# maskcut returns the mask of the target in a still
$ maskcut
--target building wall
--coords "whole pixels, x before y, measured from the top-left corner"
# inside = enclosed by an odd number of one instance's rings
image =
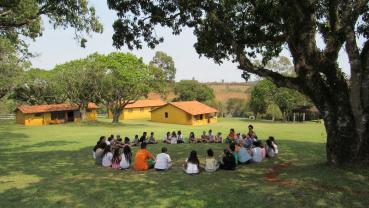
[[[211,117],[210,119],[208,114],[203,114],[202,116],[202,120],[200,115],[194,116],[187,113],[171,105],[166,105],[168,106],[163,107],[152,112],[151,119],[152,121],[166,123],[182,124],[187,125],[205,125],[213,123],[217,123],[217,117]],[[167,112],[168,114],[168,118],[165,118],[165,113]]]
[[[25,119],[24,114],[19,111],[17,111],[16,114],[16,123],[21,124],[25,125],[23,124],[25,124]]]
[[[151,113],[151,120],[156,122],[169,123],[180,124],[189,125],[193,125],[193,123],[192,116],[189,114],[171,105],[167,105],[152,112]],[[165,117],[165,113],[168,113],[168,118]]]
[[[86,120],[89,121],[96,121],[97,119],[97,110],[95,109],[91,110],[90,112],[86,112]],[[75,118],[75,122],[79,122],[78,119]]]
[[[119,118],[121,120],[150,120],[151,118],[151,110],[155,108],[156,107],[144,107],[142,108],[135,108],[123,109],[122,113]],[[108,118],[113,118],[112,113],[109,109],[108,114]]]
[[[50,121],[51,115],[50,113],[41,113],[23,114],[18,111],[16,115],[17,117],[17,123],[18,123],[31,126],[37,126],[47,124],[49,119]],[[22,121],[23,119],[23,123]]]

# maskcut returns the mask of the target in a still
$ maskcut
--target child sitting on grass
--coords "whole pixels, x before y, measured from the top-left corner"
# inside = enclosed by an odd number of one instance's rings
[[[177,144],[177,139],[178,141],[177,136],[177,135],[175,131],[173,131],[170,138],[170,144]]]
[[[170,144],[171,142],[171,137],[170,132],[167,132],[165,136],[164,135],[163,143],[165,143]]]
[[[261,162],[263,158],[262,151],[261,146],[260,148],[261,144],[260,141],[256,141],[258,142],[254,142],[253,146],[255,147],[253,148],[252,149],[252,162],[259,163]]]
[[[135,160],[134,169],[140,171],[145,171],[149,169],[154,167],[155,156],[154,158],[151,153],[147,150],[146,149],[147,144],[144,142],[142,142],[141,145],[141,149],[137,151],[136,155],[135,156]]]
[[[203,131],[203,134],[201,136],[201,140],[203,143],[207,143],[208,141],[208,136],[206,135],[206,131]]]
[[[120,164],[121,158],[119,150],[119,148],[116,148],[114,151],[114,153],[112,159],[112,165],[111,165],[113,169],[120,169]]]
[[[225,141],[227,143],[225,144],[229,144],[233,143],[237,135],[236,134],[234,129],[232,129],[234,128],[230,129],[230,132],[227,137]]]
[[[279,153],[278,148],[278,146],[276,142],[274,137],[272,136],[270,136],[269,139],[271,141],[275,151],[275,154],[278,154]]]
[[[210,143],[214,143],[215,141],[215,136],[213,134],[211,128],[208,132],[208,142]]]
[[[184,143],[184,138],[182,133],[180,132],[182,131],[178,131],[177,134],[178,134],[177,137],[177,142],[178,144],[183,143]]]
[[[164,171],[170,169],[172,165],[171,159],[169,155],[168,153],[167,155],[167,148],[165,147],[163,147],[160,154],[158,154],[155,161],[155,165],[154,166],[155,170],[160,171]]]
[[[221,160],[220,169],[227,170],[235,170],[236,166],[236,163],[235,158],[231,152],[227,149],[224,149],[224,153],[222,158]]]
[[[189,139],[189,143],[196,143],[197,142],[195,137],[194,132],[190,132]]]
[[[151,132],[150,135],[148,142],[148,144],[157,144],[157,143],[154,137],[154,132]]]
[[[275,154],[275,149],[273,143],[269,138],[266,142],[266,156],[270,158],[271,158],[275,157],[276,153]]]
[[[113,155],[111,152],[111,146],[109,145],[108,144],[105,148],[103,153],[102,166],[107,167],[111,167],[112,163],[112,159]]]
[[[220,132],[218,132],[217,136],[215,138],[215,143],[222,143],[222,139],[223,141],[222,137],[222,133]]]
[[[132,161],[132,154],[130,146],[126,145],[123,149],[123,153],[121,155],[120,168],[123,169],[129,169],[131,165]]]
[[[137,146],[139,143],[139,136],[137,135],[135,135],[134,140],[132,146]]]
[[[207,152],[207,156],[205,160],[205,171],[208,172],[215,172],[219,167],[218,161],[214,158],[214,153],[212,149],[208,149]]]
[[[192,150],[189,156],[186,160],[184,164],[183,169],[186,174],[193,175],[198,175],[200,172],[200,164],[199,160],[197,156],[197,152],[193,150]]]

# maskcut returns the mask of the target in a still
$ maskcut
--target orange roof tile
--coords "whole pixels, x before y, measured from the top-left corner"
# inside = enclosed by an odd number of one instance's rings
[[[218,112],[218,110],[200,102],[196,101],[183,101],[181,102],[174,102],[168,103],[168,105],[172,105],[192,115],[197,115],[201,114],[214,113]],[[155,111],[156,109],[152,110]]]
[[[65,111],[70,111],[79,110],[79,109],[78,105],[74,104],[62,103],[64,104],[59,104],[41,105],[37,105],[33,106],[27,105],[22,105],[16,108],[19,110],[23,113],[27,114],[28,113],[42,113],[46,112]],[[88,106],[89,109],[96,109],[97,107],[95,103],[89,103]]]
[[[166,104],[167,103],[159,99],[152,100],[146,99],[148,100],[138,100],[135,102],[131,104],[126,105],[125,108],[132,108],[149,107],[155,107],[162,106]]]

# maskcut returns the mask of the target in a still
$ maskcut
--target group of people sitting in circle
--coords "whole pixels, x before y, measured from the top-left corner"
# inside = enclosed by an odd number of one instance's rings
[[[278,154],[278,144],[272,136],[267,139],[265,146],[258,138],[253,130],[253,126],[249,124],[248,133],[241,136],[235,133],[234,129],[230,129],[230,132],[225,139],[226,147],[223,152],[219,157],[215,157],[214,152],[210,147],[206,152],[206,157],[204,166],[200,165],[196,150],[191,151],[188,158],[183,162],[183,169],[185,173],[192,175],[198,175],[203,169],[207,172],[213,172],[219,169],[228,170],[235,170],[237,165],[256,163],[260,163],[265,157],[272,158]],[[135,139],[132,143],[126,137],[124,141],[118,136],[115,140],[112,134],[107,140],[103,135],[99,140],[93,150],[93,154],[96,164],[115,169],[122,169],[124,170],[132,168],[139,171],[144,171],[153,168],[158,171],[162,171],[169,170],[172,166],[172,161],[167,147],[162,147],[161,152],[155,158],[146,148],[148,144],[158,144],[154,137],[154,133],[151,133],[150,137],[146,138],[146,133],[145,131],[140,139],[136,134]],[[209,143],[223,143],[220,132],[215,136],[211,135],[213,131],[209,130],[209,134],[204,133],[201,138],[196,139],[193,132],[190,132],[189,143],[196,143],[200,142]],[[184,139],[180,130],[171,134],[168,132],[164,138],[163,143],[173,144],[184,143]],[[140,149],[136,153],[134,158],[130,147],[140,145]],[[137,137],[138,142],[135,141]],[[191,135],[193,139],[191,141]]]

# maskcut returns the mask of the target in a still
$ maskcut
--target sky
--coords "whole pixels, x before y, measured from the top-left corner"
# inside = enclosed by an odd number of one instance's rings
[[[107,4],[105,0],[91,0],[89,4],[96,8],[96,12],[104,26],[104,32],[101,34],[93,34],[88,40],[86,48],[81,48],[79,44],[74,38],[73,29],[54,29],[51,25],[47,23],[47,19],[43,17],[44,23],[44,28],[43,35],[30,44],[30,48],[31,52],[36,53],[36,57],[31,59],[33,67],[51,70],[55,65],[64,63],[64,62],[85,57],[92,53],[97,52],[105,54],[118,50],[112,45],[112,36],[114,31],[112,27],[113,23],[116,19],[115,11],[108,9]],[[123,52],[130,52],[143,59],[145,63],[149,63],[156,51],[162,51],[173,57],[177,71],[176,76],[176,80],[190,79],[194,78],[202,82],[220,82],[223,80],[226,82],[245,82],[241,77],[242,71],[237,68],[237,64],[229,62],[225,62],[220,65],[216,64],[213,60],[205,57],[199,57],[193,46],[196,40],[191,29],[184,29],[180,35],[176,36],[172,35],[169,29],[159,27],[156,31],[158,35],[164,36],[164,42],[159,45],[154,49],[150,49],[145,47],[139,50],[130,51],[125,47],[118,51]],[[339,59],[339,64],[344,71],[349,74],[348,60],[346,55],[341,51]],[[284,50],[282,55],[289,56],[289,52]],[[323,42],[318,40],[318,45],[322,46]]]

